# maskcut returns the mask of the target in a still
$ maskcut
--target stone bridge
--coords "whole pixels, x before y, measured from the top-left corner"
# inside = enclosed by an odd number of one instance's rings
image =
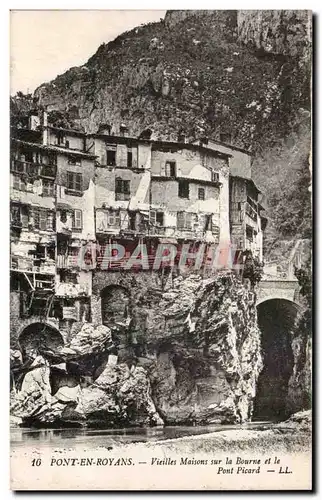
[[[261,333],[261,345],[263,357],[263,368],[258,379],[256,395],[254,402],[254,417],[259,418],[281,417],[286,411],[288,392],[288,383],[292,375],[295,360],[294,355],[294,334],[296,330],[297,321],[301,314],[302,308],[299,301],[299,285],[296,278],[289,276],[283,277],[266,275],[257,286],[257,311],[258,323]]]
[[[265,276],[259,283],[256,288],[257,298],[257,306],[262,303],[266,301],[274,299],[287,300],[296,304],[298,303],[299,297],[299,287],[298,282],[296,278],[292,279],[265,279]]]

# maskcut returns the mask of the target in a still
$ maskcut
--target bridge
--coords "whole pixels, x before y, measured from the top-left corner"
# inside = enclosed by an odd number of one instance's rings
[[[263,357],[263,369],[258,379],[256,396],[254,402],[254,416],[258,418],[279,417],[283,414],[287,405],[288,383],[293,372],[296,339],[293,335],[296,331],[297,321],[301,313],[300,296],[299,292],[300,288],[297,280],[292,272],[282,274],[266,273],[256,287],[258,325],[261,331],[261,346]]]
[[[290,279],[289,277],[285,278],[273,278],[264,276],[262,280],[259,283],[256,288],[257,300],[257,306],[266,301],[275,299],[286,300],[298,304],[299,298],[299,286],[298,282],[296,278]]]

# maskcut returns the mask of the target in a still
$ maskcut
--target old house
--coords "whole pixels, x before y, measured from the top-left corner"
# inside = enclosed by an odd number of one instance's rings
[[[11,153],[11,286],[12,341],[28,344],[33,333],[45,333],[52,343],[63,343],[71,336],[80,322],[91,321],[108,325],[116,331],[120,348],[129,342],[135,344],[146,319],[138,320],[131,328],[131,340],[125,336],[131,321],[134,302],[139,300],[141,290],[158,290],[162,282],[173,273],[185,250],[194,255],[202,248],[228,247],[231,243],[241,250],[249,249],[262,259],[262,208],[258,201],[258,190],[251,178],[251,156],[242,149],[215,141],[187,143],[182,133],[176,142],[151,140],[151,130],[146,130],[137,138],[129,137],[127,127],[123,124],[117,129],[104,123],[95,134],[49,126],[44,113],[41,117],[31,115],[28,128],[13,131]],[[156,268],[156,257],[160,244],[174,246],[176,255],[161,259],[163,264]]]
[[[30,337],[33,332],[43,332],[54,341],[62,343],[68,336],[74,322],[90,318],[89,298],[91,293],[91,268],[80,264],[83,260],[82,256],[87,250],[87,243],[95,241],[94,210],[94,156],[85,152],[85,136],[75,131],[66,131],[47,126],[45,113],[39,121],[35,115],[29,119],[30,130],[22,129],[12,131],[10,176],[11,190],[11,322],[13,342]]]

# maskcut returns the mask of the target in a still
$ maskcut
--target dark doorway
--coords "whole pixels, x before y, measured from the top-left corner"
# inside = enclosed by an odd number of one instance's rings
[[[253,417],[256,419],[283,419],[286,415],[286,402],[288,390],[288,383],[292,372],[294,361],[291,343],[292,341],[292,332],[297,314],[297,308],[292,302],[282,299],[273,299],[262,303],[257,307],[258,317],[258,322],[262,335],[262,348],[264,367],[259,377],[254,405],[254,410]]]
[[[102,290],[101,295],[102,300],[101,304],[102,312],[102,321],[104,325],[111,327],[118,323],[123,323],[129,315],[130,296],[128,290],[122,286],[115,285],[109,286]]]
[[[47,350],[55,352],[59,347],[64,345],[64,341],[62,336],[59,331],[45,323],[37,322],[29,325],[23,330],[19,337],[19,343],[21,347],[23,354],[27,355],[32,352],[35,354],[41,354]]]

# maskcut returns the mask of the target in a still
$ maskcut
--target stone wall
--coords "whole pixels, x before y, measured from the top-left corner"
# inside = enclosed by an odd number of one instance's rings
[[[142,366],[147,370],[151,382],[152,396],[158,412],[167,424],[248,421],[252,413],[252,400],[255,394],[257,378],[261,368],[260,333],[257,325],[255,294],[248,290],[231,274],[218,276],[205,280],[194,274],[175,278],[156,273],[107,273],[101,272],[94,275],[92,305],[95,320],[101,319],[101,292],[106,286],[117,285],[125,287],[130,292],[129,328],[122,340],[118,353],[119,361]]]

